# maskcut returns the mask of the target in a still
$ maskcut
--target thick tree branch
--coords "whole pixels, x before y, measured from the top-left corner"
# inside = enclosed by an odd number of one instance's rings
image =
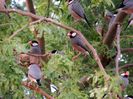
[[[118,77],[119,75],[119,62],[121,53],[120,46],[120,34],[121,30],[120,25],[117,25],[117,30],[116,37],[117,41],[116,39],[117,47],[117,55],[115,60],[116,66],[116,73]]]
[[[82,34],[81,32],[75,29],[62,24],[53,20],[52,19],[41,16],[38,16],[29,12],[27,12],[15,9],[8,9],[6,10],[0,10],[0,12],[3,12],[8,11],[9,13],[14,12],[15,12],[22,15],[32,17],[38,20],[40,19],[44,19],[45,22],[49,22],[55,25],[70,31],[73,31],[79,34],[83,40],[84,42],[91,51],[92,51],[94,58],[98,65],[100,69],[106,78],[108,76],[104,68],[103,67],[103,66],[98,55],[96,51],[93,47],[86,39]]]
[[[120,67],[119,66],[119,71],[122,69],[126,68],[133,67],[133,64],[126,64],[124,65]]]
[[[103,40],[103,44],[106,44],[109,48],[111,46],[112,42],[113,42],[116,35],[117,29],[117,24],[121,24],[126,16],[127,16],[127,14],[121,11],[120,12],[119,11],[117,15],[114,20],[114,21],[111,26],[108,30]]]
[[[133,48],[122,48],[121,51],[123,53],[133,53]]]
[[[127,14],[121,11],[119,11],[112,24],[105,35],[103,39],[103,44],[107,45],[109,49],[110,47],[111,49],[111,46],[115,38],[117,30],[117,24],[121,24],[126,16],[127,16]],[[109,64],[111,60],[107,58],[108,57],[104,55],[100,55],[101,63],[102,61],[103,66],[105,66]]]
[[[37,35],[39,34],[37,30],[35,28],[34,31],[33,30],[35,37],[36,37],[38,42],[39,42],[40,47],[42,51],[42,53],[45,53],[44,44],[44,36],[43,34],[41,38],[38,38]],[[26,4],[28,11],[34,14],[36,14],[35,11],[34,6],[32,0],[26,0]],[[36,21],[38,19],[31,17],[31,22]]]
[[[44,91],[38,87],[37,88],[31,85],[29,86],[26,82],[22,82],[22,85],[30,89],[35,91],[43,96],[44,96],[48,99],[53,99],[55,98],[51,96]]]

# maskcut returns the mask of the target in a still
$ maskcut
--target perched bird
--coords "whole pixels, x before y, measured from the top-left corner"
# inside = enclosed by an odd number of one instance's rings
[[[86,21],[89,26],[90,26],[90,24],[86,16],[83,8],[79,2],[78,0],[68,0],[68,8],[72,16],[76,21],[77,19],[77,21],[82,19]]]
[[[41,53],[41,49],[37,41],[33,40],[28,42],[29,43],[31,47],[30,52],[30,54],[41,55],[42,51]],[[30,64],[40,64],[40,58],[42,57],[30,55]]]
[[[129,14],[132,14],[133,12],[133,0],[122,0],[122,1],[118,8]]]
[[[133,99],[133,96],[129,95],[125,95],[124,98],[125,99]]]
[[[0,10],[6,10],[7,8],[5,0],[0,0]],[[11,18],[8,12],[8,11],[5,12],[9,18]]]
[[[128,23],[125,29],[126,30],[129,26],[133,25],[133,14],[131,14],[130,19],[129,17]]]
[[[29,78],[31,82],[34,82],[37,83],[40,87],[41,85],[40,81],[42,77],[42,73],[40,67],[36,64],[32,64],[27,68],[29,69],[28,72],[28,78]]]
[[[41,54],[41,49],[38,42],[36,40],[33,40],[28,42],[30,44],[31,48],[30,53],[33,54]]]
[[[129,82],[128,76],[129,78],[129,72],[127,70],[126,72],[121,74],[121,78],[123,82],[121,85],[122,92],[123,90],[124,92],[124,89],[128,86]]]
[[[78,52],[79,52],[78,56],[75,57],[78,57],[81,53],[85,55],[85,56],[88,55],[89,55],[89,51],[81,38],[76,32],[71,31],[68,33],[67,34],[71,41],[73,49]],[[74,57],[74,59],[75,59],[75,58]]]

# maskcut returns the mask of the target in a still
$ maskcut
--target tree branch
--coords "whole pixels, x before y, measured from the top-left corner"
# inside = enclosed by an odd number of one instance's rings
[[[14,32],[9,38],[10,41],[14,36],[15,36],[21,31],[25,28],[29,27],[28,26],[36,24],[41,22],[42,21],[44,20],[42,19],[38,20],[37,20],[25,25],[21,28]]]
[[[105,35],[103,39],[103,44],[107,45],[108,48],[111,48],[111,46],[115,38],[117,30],[117,24],[121,24],[126,16],[127,16],[127,14],[121,11],[119,11],[112,24]],[[108,65],[110,63],[110,59],[108,59],[106,55],[100,55],[100,58],[103,65],[104,66]]]
[[[133,64],[127,64],[125,65],[124,65],[120,67],[119,66],[119,71],[122,69],[126,68],[133,67]]]
[[[122,48],[121,51],[123,53],[133,53],[133,48]]]
[[[36,38],[40,46],[42,53],[44,52],[45,54],[44,43],[44,37],[43,34],[41,38],[39,38],[36,36],[39,34],[37,30],[35,28],[34,31],[33,31]],[[34,6],[32,0],[26,0],[26,4],[28,11],[34,14],[36,14],[35,11]],[[33,22],[37,20],[36,18],[31,17],[31,22]]]
[[[120,34],[121,30],[120,25],[117,25],[117,30],[116,37],[117,41],[116,39],[117,47],[117,55],[115,59],[116,67],[116,73],[118,77],[119,75],[119,62],[121,53],[120,46]]]
[[[81,32],[75,29],[62,24],[53,20],[52,19],[41,16],[38,16],[29,12],[27,12],[15,9],[8,9],[6,10],[0,10],[0,12],[3,12],[8,11],[9,13],[14,12],[22,15],[31,17],[37,19],[44,19],[45,22],[49,22],[55,25],[65,29],[68,30],[73,31],[79,34],[83,40],[84,42],[91,51],[92,51],[94,58],[98,65],[100,69],[104,75],[105,77],[109,77],[108,76],[105,70],[106,69],[104,69],[99,57],[96,51],[93,47],[86,39],[82,34]]]
[[[44,96],[49,99],[53,99],[55,98],[51,96],[44,91],[38,87],[35,87],[31,85],[29,85],[25,82],[22,82],[22,85],[30,89],[35,91],[43,96]]]

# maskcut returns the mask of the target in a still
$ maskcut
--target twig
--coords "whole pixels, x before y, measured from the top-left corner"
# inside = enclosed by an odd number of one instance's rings
[[[21,28],[14,32],[9,38],[9,40],[10,40],[20,32],[25,28],[26,28],[30,25],[33,25],[39,23],[44,20],[43,18],[38,20],[25,25]]]
[[[133,53],[133,48],[122,48],[121,51],[122,53],[126,53],[124,52],[129,53]]]
[[[69,27],[65,25],[55,21],[50,18],[47,18],[42,16],[38,16],[29,12],[21,11],[23,10],[13,9],[8,9],[6,10],[0,10],[0,12],[3,12],[8,11],[8,13],[15,12],[22,15],[31,17],[35,19],[44,19],[44,21],[49,22],[50,22],[50,23],[65,29],[71,31],[73,31],[79,34],[83,40],[84,42],[91,51],[92,51],[94,58],[98,65],[104,76],[108,78],[108,76],[104,68],[98,55],[96,51],[93,47],[86,39],[82,34],[81,32],[73,28]]]
[[[10,41],[14,36],[15,36],[21,31],[29,25],[27,24],[25,25],[21,28],[14,32],[9,38]]]
[[[133,67],[133,64],[126,64],[124,65],[120,67],[119,66],[119,71],[124,68]]]
[[[121,36],[121,38],[133,38],[133,36],[131,35],[125,35]]]
[[[43,96],[44,96],[48,99],[53,99],[55,98],[51,96],[41,89],[42,88],[31,86],[33,85],[28,85],[27,82],[22,82],[22,85],[32,90],[33,90],[38,93],[42,95]]]
[[[117,31],[116,35],[117,41],[116,39],[117,47],[117,55],[115,59],[116,67],[116,74],[119,75],[119,62],[121,53],[120,46],[120,35],[121,29],[120,25],[117,25]]]

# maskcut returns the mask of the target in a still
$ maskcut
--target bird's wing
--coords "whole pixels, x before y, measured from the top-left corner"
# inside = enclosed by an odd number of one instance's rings
[[[82,6],[81,6],[79,2],[75,2],[71,4],[73,5],[71,6],[73,11],[81,17],[84,18],[84,10]]]
[[[83,42],[80,37],[75,38],[78,40],[76,40],[77,42],[75,43],[86,51],[88,51],[87,47],[86,46]]]
[[[41,54],[41,50],[40,47],[32,47],[30,52],[33,54]]]
[[[40,79],[42,75],[41,76],[41,71],[38,65],[34,64],[30,65],[28,73],[28,75],[30,75],[35,79]]]

